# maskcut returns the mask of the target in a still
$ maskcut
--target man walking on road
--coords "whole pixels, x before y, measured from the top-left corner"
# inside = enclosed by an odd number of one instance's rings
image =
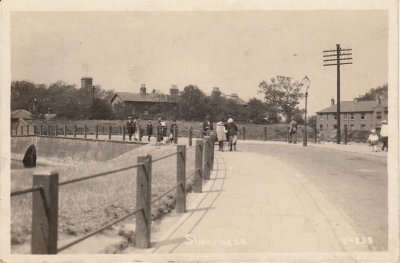
[[[234,147],[234,151],[236,151],[237,133],[238,129],[235,123],[232,118],[229,118],[228,121],[227,128],[227,132],[229,140],[229,147],[230,147],[229,151],[232,151],[232,146]]]
[[[153,130],[153,125],[151,121],[149,121],[146,127],[146,128],[148,139],[149,142],[151,137],[152,136]]]
[[[294,119],[293,117],[289,125],[289,143],[292,143],[296,144],[297,142],[297,123]]]
[[[383,152],[386,147],[386,151],[388,151],[388,127],[387,122],[388,121],[384,120],[382,122],[380,134],[381,140],[383,144],[382,146],[382,150]]]
[[[132,138],[132,136],[136,131],[136,124],[132,121],[132,117],[130,116],[129,115],[128,120],[126,125],[129,138],[130,142]]]
[[[211,121],[210,123],[210,119],[209,115],[207,115],[203,123],[203,134],[204,136],[208,136],[211,129],[212,131],[213,129],[213,125]]]

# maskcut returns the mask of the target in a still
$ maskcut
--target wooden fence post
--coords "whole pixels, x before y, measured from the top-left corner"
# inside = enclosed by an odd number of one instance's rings
[[[40,135],[43,135],[43,128],[41,123],[40,126]]]
[[[53,171],[36,171],[33,176],[33,187],[42,186],[43,191],[36,191],[32,193],[32,224],[31,247],[31,254],[57,254],[58,216],[58,186],[59,176],[57,172]]]
[[[215,136],[217,135],[213,135],[212,137],[211,135],[210,142],[211,149],[210,160],[211,164],[210,166],[211,170],[214,170],[214,154],[215,140]]]
[[[108,139],[111,140],[111,137],[112,129],[111,125],[109,125],[108,130]]]
[[[137,167],[137,174],[136,205],[136,209],[142,209],[141,212],[136,213],[136,221],[135,244],[136,248],[150,248],[151,220],[151,188],[152,166],[152,158],[150,154],[146,156],[141,156],[137,157],[137,164],[142,163],[144,164]]]
[[[314,142],[316,145],[317,141],[317,128],[316,127],[312,128],[314,129]]]
[[[264,129],[264,141],[267,141],[267,126],[265,126]]]
[[[287,142],[290,143],[292,142],[292,140],[289,133],[289,127],[287,130]]]
[[[243,140],[247,139],[246,138],[246,135],[245,137],[246,133],[245,126],[242,127],[243,136],[242,134]]]
[[[204,146],[202,140],[196,140],[195,153],[195,172],[194,187],[194,192],[197,193],[201,193],[202,191],[202,182],[203,176],[202,178],[203,153]]]
[[[75,138],[77,135],[77,126],[78,125],[74,124],[74,128],[73,135]]]
[[[98,124],[96,124],[95,133],[95,139],[97,140],[98,139],[98,135],[99,129],[98,128]]]
[[[155,141],[160,142],[161,142],[161,126],[159,125],[157,125],[156,130],[156,136],[157,140]]]
[[[192,146],[193,134],[193,129],[190,125],[188,132],[189,146],[190,147]]]
[[[84,128],[84,138],[87,138],[87,126],[85,123]]]
[[[179,213],[185,213],[186,211],[186,145],[177,145],[177,182],[178,185],[176,195],[176,212]]]
[[[47,131],[47,136],[51,136],[51,128],[50,124],[48,124]]]
[[[104,126],[102,126],[102,135],[105,135]]]
[[[67,126],[68,125],[64,124],[64,137],[67,137]]]
[[[58,134],[58,124],[56,124],[55,129],[55,135],[57,138]]]
[[[124,142],[126,139],[125,129],[125,125],[123,125],[122,128],[122,138]]]
[[[210,138],[209,136],[205,136],[203,140],[204,148],[204,154],[203,161],[204,165],[203,168],[203,176],[204,180],[209,180],[210,178],[210,142]]]
[[[347,142],[347,126],[344,126],[344,143],[346,146]]]
[[[178,129],[179,128],[175,127],[173,129],[173,140],[176,145],[178,141]]]

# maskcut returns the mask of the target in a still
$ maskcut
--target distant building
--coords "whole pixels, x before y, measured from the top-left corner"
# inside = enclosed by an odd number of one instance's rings
[[[239,97],[237,93],[233,93],[229,95],[223,94],[218,87],[214,87],[211,94],[211,98],[214,100],[215,100],[220,97],[225,97],[223,98],[229,99],[240,105],[245,106],[249,105],[244,100]]]
[[[121,103],[128,107],[129,111],[133,114],[142,115],[147,115],[151,112],[154,112],[157,106],[161,109],[166,110],[177,109],[177,105],[179,101],[179,91],[176,85],[171,86],[169,94],[162,94],[154,92],[148,93],[147,92],[145,84],[142,84],[139,93],[123,92],[116,92],[110,101],[113,107]]]
[[[379,130],[381,126],[381,122],[388,119],[388,103],[387,98],[384,99],[378,98],[376,100],[366,101],[342,101],[340,104],[340,108],[341,112],[340,117],[341,125],[340,129],[344,129],[345,127],[350,130],[369,130],[375,128]],[[320,131],[332,129],[337,129],[337,106],[333,98],[331,101],[331,106],[317,112],[317,127]]]
[[[23,109],[17,109],[19,110],[12,111],[11,114],[11,133],[12,135],[16,135],[27,134],[26,126],[27,127],[29,127],[29,133],[33,135],[34,128],[32,124],[33,124],[32,116],[31,112],[28,111]],[[24,126],[22,134],[20,130],[21,126]],[[27,125],[32,125],[30,126]]]
[[[14,120],[23,119],[27,120],[32,119],[32,115],[31,112],[28,111],[23,109],[19,109],[11,112],[11,119]]]

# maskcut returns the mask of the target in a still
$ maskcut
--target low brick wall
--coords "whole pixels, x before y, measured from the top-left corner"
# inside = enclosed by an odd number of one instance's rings
[[[97,161],[106,161],[114,158],[131,150],[141,146],[143,144],[131,143],[132,142],[112,141],[89,140],[74,138],[52,137],[30,136],[19,136],[17,137],[11,137],[11,154],[19,155],[23,156],[30,145],[35,145],[38,158],[42,157],[51,158],[55,158],[61,161],[78,161],[82,162]]]

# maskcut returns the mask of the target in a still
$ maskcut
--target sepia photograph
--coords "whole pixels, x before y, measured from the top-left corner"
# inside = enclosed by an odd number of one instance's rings
[[[288,0],[276,5],[271,2],[211,1],[202,4],[177,1],[168,5],[159,1],[105,2],[96,7],[90,1],[74,2],[71,6],[43,1],[43,6],[26,7],[23,0],[20,5],[2,6],[2,25],[1,132],[1,220],[1,259],[5,262],[53,262],[188,261],[267,261],[392,262],[399,260],[398,161],[398,3],[394,1],[370,1],[363,6],[356,1],[347,7],[341,0],[337,9],[327,1],[303,1],[296,7]]]

